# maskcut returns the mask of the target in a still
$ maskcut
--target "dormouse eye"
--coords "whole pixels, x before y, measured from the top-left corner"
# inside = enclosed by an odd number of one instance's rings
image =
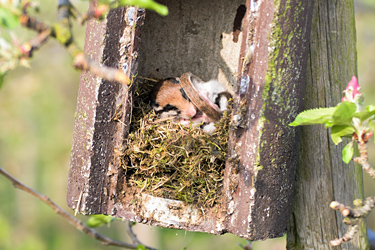
[[[161,111],[162,112],[176,111],[176,112],[180,110],[176,107],[176,106],[168,104],[166,106],[165,105]]]
[[[186,93],[183,89],[184,88],[181,88],[179,89],[182,96],[182,97],[190,102],[191,102],[190,98],[188,97]]]

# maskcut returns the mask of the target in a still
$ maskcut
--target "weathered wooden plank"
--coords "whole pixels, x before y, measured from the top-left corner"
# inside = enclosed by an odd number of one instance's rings
[[[301,105],[307,59],[306,56],[309,37],[312,9],[312,1],[250,1],[251,13],[248,17],[248,38],[244,39],[241,54],[242,62],[239,67],[241,72],[234,114],[237,119],[242,120],[237,127],[233,128],[230,139],[231,146],[229,162],[226,171],[226,187],[228,203],[228,209],[230,216],[229,230],[247,238],[256,239],[263,239],[281,236],[286,232],[290,213],[296,163],[296,149],[298,138],[296,131],[288,126],[295,116]]]
[[[322,126],[303,126],[301,130],[301,136],[292,215],[288,235],[288,249],[368,249],[364,238],[366,226],[362,225],[361,232],[352,243],[345,244],[339,247],[331,247],[329,241],[342,236],[347,230],[347,226],[343,225],[341,213],[334,211],[328,207],[331,201],[336,200],[345,204],[351,205],[354,199],[363,198],[362,169],[352,163],[346,165],[342,160],[341,153],[346,141],[337,146],[331,140],[329,131]],[[306,88],[304,98],[304,109],[336,106],[341,100],[342,92],[353,75],[357,75],[356,36],[354,17],[354,5],[352,0],[336,1],[315,0],[307,72]]]
[[[89,73],[82,73],[80,81],[70,166],[67,201],[70,207],[84,213],[106,213],[113,208],[113,203],[110,197],[115,195],[117,170],[112,166],[115,164],[113,154],[121,150],[123,139],[129,128],[131,111],[131,92],[127,86],[116,82],[103,81],[99,78],[93,76]],[[85,53],[104,65],[121,69],[130,77],[135,75],[137,54],[139,47],[139,33],[144,17],[144,10],[138,10],[134,7],[111,10],[108,15],[105,23],[92,20],[88,22],[85,45]],[[90,2],[90,8],[95,7],[95,2]]]

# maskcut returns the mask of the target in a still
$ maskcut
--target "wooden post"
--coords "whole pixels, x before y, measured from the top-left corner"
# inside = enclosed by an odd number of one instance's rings
[[[220,234],[230,232],[247,239],[258,240],[281,236],[286,232],[290,213],[296,163],[298,137],[295,129],[288,126],[301,108],[306,71],[312,9],[312,1],[284,0],[275,1],[239,0],[232,1],[186,0],[166,1],[160,2],[169,6],[170,16],[161,17],[154,13],[147,13],[143,26],[144,12],[132,7],[111,11],[105,24],[97,24],[95,20],[89,23],[86,38],[86,52],[105,64],[122,69],[131,77],[137,74],[144,76],[157,73],[159,77],[178,76],[185,72],[191,72],[206,80],[217,78],[234,86],[236,90],[227,164],[225,170],[222,206],[206,209],[203,214],[201,209],[181,201],[158,198],[142,193],[140,189],[128,188],[124,171],[119,164],[118,154],[121,150],[123,141],[127,134],[131,111],[131,89],[116,83],[104,82],[87,74],[82,74],[79,92],[67,198],[69,206],[86,214],[102,213],[153,225]],[[142,43],[138,43],[142,28]]]
[[[303,126],[301,130],[301,137],[292,215],[288,235],[287,249],[368,249],[365,237],[366,233],[365,225],[363,224],[359,233],[352,242],[344,244],[339,247],[330,247],[330,241],[341,236],[346,232],[348,227],[342,223],[342,214],[329,208],[330,202],[335,200],[351,206],[354,199],[363,198],[362,169],[358,166],[354,166],[353,161],[348,165],[342,161],[342,150],[347,141],[336,146],[331,140],[329,131],[322,126]],[[336,106],[342,98],[342,92],[353,75],[357,75],[356,38],[354,15],[354,4],[352,0],[337,1],[315,0],[307,72],[307,79],[304,99],[304,109]]]

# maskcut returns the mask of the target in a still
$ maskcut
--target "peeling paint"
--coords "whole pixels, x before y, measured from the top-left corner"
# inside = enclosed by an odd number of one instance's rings
[[[235,205],[235,203],[233,200],[229,203],[228,208],[228,212],[227,213],[229,214],[233,214]]]
[[[262,1],[260,0],[251,0],[250,4],[250,8],[251,12],[258,12],[259,8],[260,4],[261,6]]]
[[[122,69],[124,73],[124,74],[128,74],[128,71],[129,67],[128,63],[125,63],[122,67]]]
[[[127,23],[129,26],[133,26],[134,24],[136,14],[135,11],[135,7],[129,7],[128,10],[127,15],[126,19],[127,17]]]
[[[175,200],[160,198],[151,196],[146,194],[141,195],[142,204],[139,210],[140,214],[145,218],[159,221],[163,221],[163,223],[174,225],[178,225],[180,223],[199,224],[202,219],[202,216],[198,209],[194,208],[192,205],[188,205],[184,202]]]
[[[250,79],[249,75],[246,74],[241,77],[240,86],[240,94],[245,94],[249,86],[250,80]]]

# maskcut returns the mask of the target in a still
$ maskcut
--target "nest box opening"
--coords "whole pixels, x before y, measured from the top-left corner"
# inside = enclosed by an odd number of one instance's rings
[[[125,176],[118,192],[125,194],[130,188],[138,188],[137,192],[148,194],[153,196],[183,201],[193,205],[199,209],[206,209],[221,204],[224,171],[228,148],[229,126],[232,108],[225,112],[215,131],[209,135],[196,127],[184,127],[167,121],[162,123],[154,123],[157,117],[149,113],[150,109],[145,101],[154,82],[142,79],[147,78],[154,78],[179,77],[185,72],[192,72],[205,80],[216,79],[232,88],[236,88],[237,75],[242,36],[242,21],[246,12],[245,1],[238,0],[229,5],[224,1],[198,1],[160,1],[168,6],[170,14],[164,18],[153,12],[147,12],[141,32],[140,50],[137,56],[138,60],[136,87],[133,106],[132,123],[129,136],[125,137],[124,152],[121,156],[121,165],[123,169],[119,174]],[[133,198],[123,195],[123,202]]]

